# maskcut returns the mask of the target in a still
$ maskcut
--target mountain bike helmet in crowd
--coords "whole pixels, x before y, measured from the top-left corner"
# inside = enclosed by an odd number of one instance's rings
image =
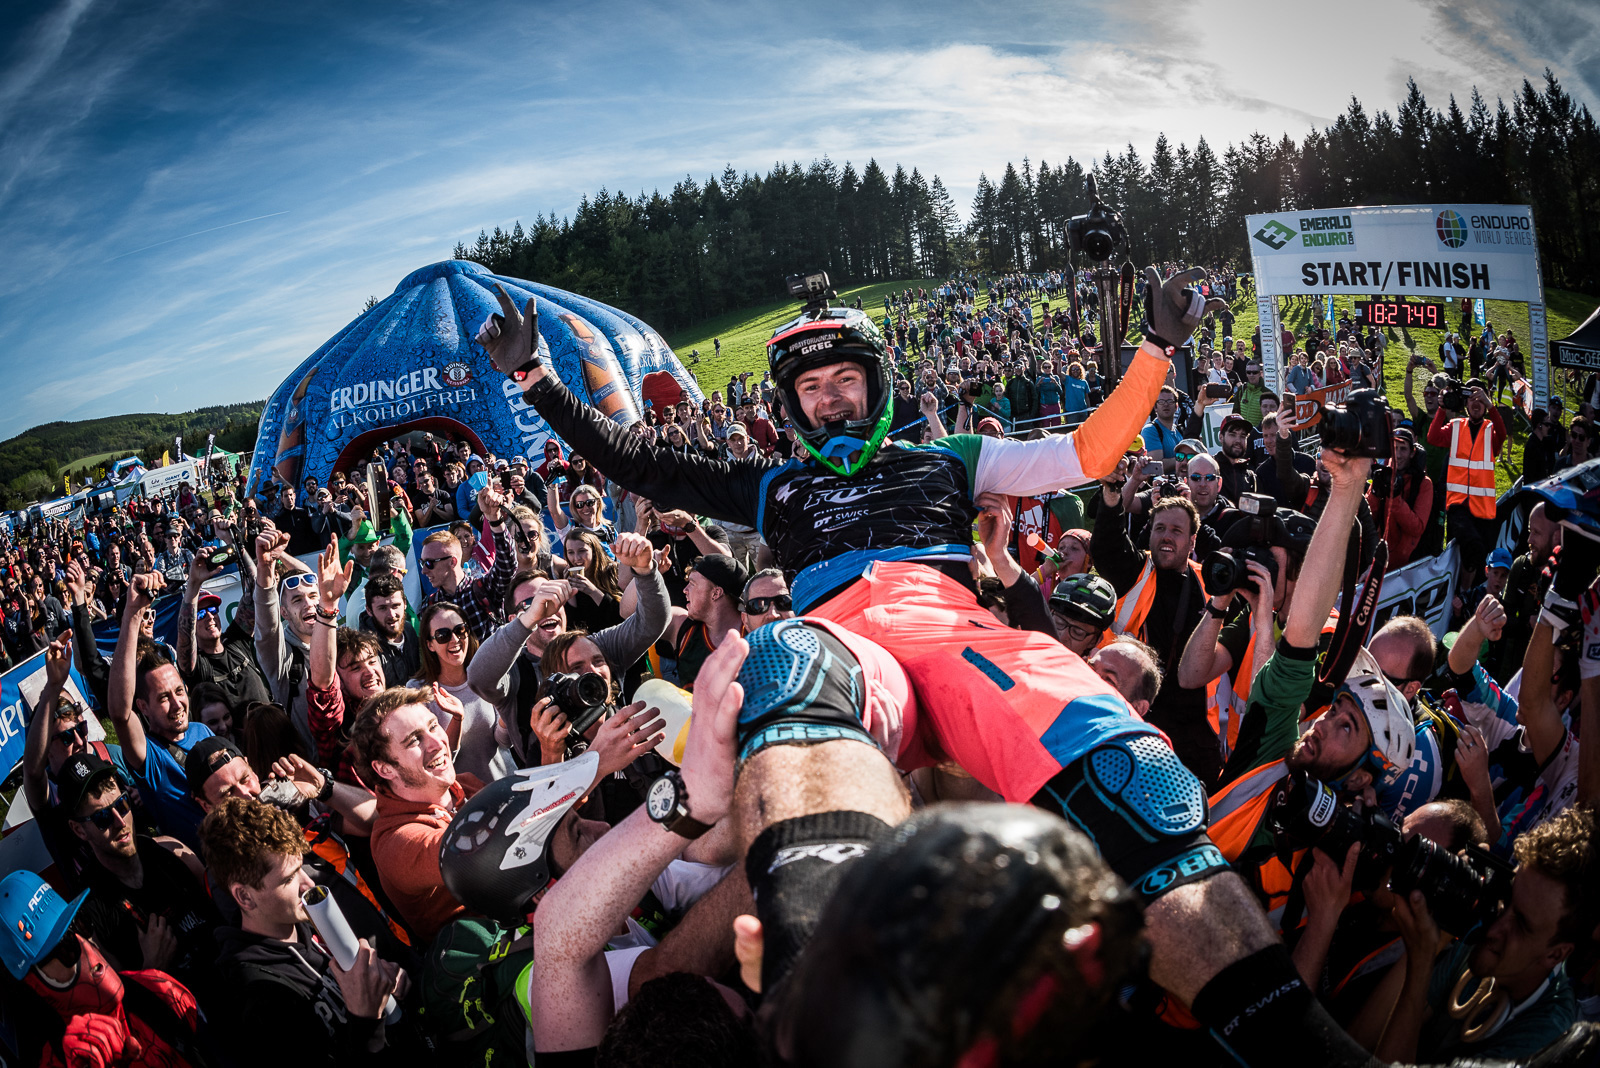
[[[776,331],[768,343],[769,362],[776,389],[782,397],[785,413],[804,447],[818,462],[839,475],[850,476],[859,472],[879,449],[891,429],[893,392],[888,352],[878,328],[864,312],[851,308],[811,307]],[[864,420],[837,420],[814,427],[806,420],[794,384],[806,371],[850,361],[862,367],[867,384],[867,408]]]
[[[887,1065],[1050,1064],[1092,1060],[1103,1041],[1117,1041],[1119,992],[1145,965],[1141,909],[1101,858],[1087,837],[1060,818],[1028,805],[940,804],[915,813],[846,872],[792,971],[767,995],[776,1052],[789,1063],[871,1068]]]
[[[1117,602],[1115,589],[1107,580],[1098,575],[1085,573],[1065,577],[1059,580],[1052,591],[1048,602],[1051,609],[1079,622],[1102,629],[1108,627],[1114,620]]]
[[[1369,652],[1362,649],[1344,683],[1335,691],[1334,700],[1347,693],[1356,703],[1368,723],[1372,738],[1370,750],[1357,765],[1369,768],[1373,773],[1375,783],[1380,788],[1392,784],[1411,765],[1416,745],[1416,726],[1409,703],[1398,688],[1388,681]]]
[[[447,829],[440,850],[441,873],[447,890],[462,904],[507,926],[523,923],[530,899],[546,887],[550,878],[550,842],[563,817],[589,792],[600,759],[592,750],[564,763],[523,769],[487,785],[463,805]]]
[[[38,875],[25,869],[9,873],[0,883],[0,924],[5,928],[0,937],[0,955],[12,977],[21,980],[32,967],[47,957],[67,933],[75,915],[87,897],[86,890],[69,904]]]
[[[1546,514],[1549,519],[1593,540],[1600,540],[1600,457],[1524,487],[1521,493],[1546,502]]]

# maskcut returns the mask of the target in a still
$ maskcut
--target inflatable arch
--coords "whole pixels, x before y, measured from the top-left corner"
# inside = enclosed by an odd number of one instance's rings
[[[470,440],[476,452],[506,457],[522,454],[538,465],[546,441],[555,435],[506,377],[497,372],[473,337],[486,317],[500,309],[492,286],[498,281],[520,306],[531,296],[537,297],[541,355],[573,393],[623,425],[638,421],[645,394],[680,390],[700,401],[704,394],[655,330],[629,314],[573,293],[519,279],[494,275],[476,262],[449,260],[422,268],[403,278],[390,296],[345,326],[291,373],[271,397],[262,416],[247,489],[254,495],[272,475],[298,488],[311,475],[325,484],[333,470],[349,471],[384,441],[417,430]]]

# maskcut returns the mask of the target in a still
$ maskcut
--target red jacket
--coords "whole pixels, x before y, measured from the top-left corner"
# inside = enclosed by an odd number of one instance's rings
[[[1379,531],[1384,531],[1390,546],[1389,569],[1399,568],[1409,562],[1425,531],[1432,514],[1434,487],[1432,479],[1423,473],[1414,504],[1408,504],[1403,497],[1396,496],[1392,482],[1390,494],[1380,497],[1369,488],[1367,495],[1367,502]],[[1385,511],[1392,505],[1394,514],[1390,518]]]
[[[437,803],[405,801],[384,790],[377,793],[377,813],[373,821],[370,848],[384,891],[420,944],[430,943],[442,926],[465,909],[444,887],[439,858],[441,842],[454,814]],[[483,787],[483,783],[471,774],[459,774],[450,792],[457,807]]]

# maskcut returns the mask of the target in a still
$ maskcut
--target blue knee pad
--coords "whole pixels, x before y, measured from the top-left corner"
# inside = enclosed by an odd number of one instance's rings
[[[838,639],[822,628],[799,618],[764,625],[748,637],[750,650],[737,678],[745,694],[736,728],[741,762],[767,746],[778,744],[811,744],[844,739],[876,744],[861,726],[865,703],[865,682],[860,664]]]
[[[1089,780],[1117,806],[1138,819],[1151,834],[1158,836],[1179,836],[1203,829],[1207,821],[1207,797],[1198,779],[1183,765],[1169,745],[1154,735],[1142,734],[1117,738],[1110,744],[1093,750],[1087,757]]]
[[[1153,734],[1130,734],[1111,739],[1063,768],[1032,800],[1038,805],[1059,813],[1088,834],[1107,863],[1145,903],[1174,888],[1229,869],[1224,857],[1206,835],[1208,799],[1198,779],[1185,767],[1162,738]]]

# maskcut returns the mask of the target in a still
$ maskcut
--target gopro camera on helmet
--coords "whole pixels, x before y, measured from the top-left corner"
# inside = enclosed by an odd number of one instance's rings
[[[1438,927],[1459,937],[1478,925],[1491,922],[1510,899],[1515,867],[1474,844],[1468,844],[1464,855],[1455,854],[1432,840],[1417,834],[1402,845],[1395,859],[1389,882],[1391,891],[1406,896],[1414,890],[1421,890]]]
[[[1287,538],[1272,496],[1244,492],[1238,505],[1246,517],[1237,521],[1229,528],[1224,546],[1207,554],[1201,565],[1202,582],[1208,595],[1216,596],[1256,585],[1247,567],[1247,561],[1255,560],[1267,568],[1275,586],[1278,574],[1278,563],[1271,551],[1272,546],[1286,547]]]
[[[1353,888],[1364,893],[1376,888],[1402,847],[1401,833],[1385,813],[1375,807],[1359,813],[1352,807],[1341,804],[1332,788],[1302,772],[1295,772],[1278,792],[1269,811],[1268,821],[1273,833],[1300,847],[1317,847],[1341,865],[1351,845],[1360,845]]]
[[[570,733],[580,735],[612,711],[610,686],[602,676],[595,672],[573,673],[557,672],[550,675],[546,681],[548,693],[556,705],[568,717]]]
[[[1372,388],[1353,391],[1344,405],[1326,405],[1321,412],[1320,441],[1323,447],[1337,450],[1353,457],[1392,458],[1392,437],[1388,417],[1389,407],[1384,397]]]
[[[826,272],[820,271],[786,276],[786,285],[791,296],[806,303],[808,309],[814,306],[826,307],[828,300],[836,296]]]

